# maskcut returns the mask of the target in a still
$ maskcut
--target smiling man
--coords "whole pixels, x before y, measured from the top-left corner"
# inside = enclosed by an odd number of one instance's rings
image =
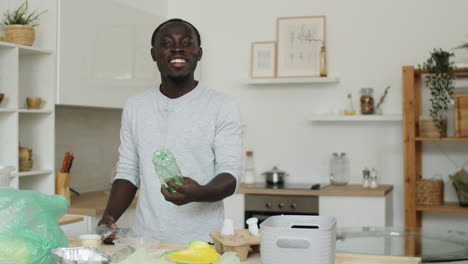
[[[133,229],[140,236],[151,236],[161,241],[186,243],[195,240],[210,241],[209,232],[220,229],[224,218],[223,199],[233,194],[237,188],[241,174],[241,124],[238,106],[228,97],[203,85],[194,79],[194,72],[203,55],[199,32],[192,24],[180,19],[170,19],[157,27],[151,39],[151,56],[157,64],[161,77],[161,84],[129,99],[124,109],[122,117],[120,155],[115,177],[107,206],[99,225],[117,227],[115,223],[132,202],[139,188],[139,195]],[[152,162],[152,156],[155,151],[162,148],[168,149],[173,153],[184,176],[184,184],[179,186],[171,182],[166,183],[178,193],[170,193],[162,187]],[[110,243],[113,237],[105,241]]]

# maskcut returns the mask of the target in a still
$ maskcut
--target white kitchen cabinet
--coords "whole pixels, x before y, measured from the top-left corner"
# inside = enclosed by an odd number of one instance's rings
[[[110,0],[87,0],[73,1],[68,0],[60,2],[59,66],[57,104],[114,108],[122,108],[126,100],[132,95],[155,86],[160,77],[156,65],[152,60],[150,53],[150,39],[154,30],[167,16],[167,8],[163,1],[146,0],[140,1],[136,5],[132,1]]]
[[[324,216],[334,216],[337,220],[337,228],[351,227],[374,226],[391,226],[393,219],[393,191],[384,196],[319,196],[319,215]]]
[[[243,229],[244,227],[244,194],[243,194],[236,193],[231,196],[224,199],[224,204],[225,218],[228,218],[233,220],[235,229]]]
[[[35,28],[36,34],[36,40],[32,47],[13,44],[5,42],[0,42],[0,93],[5,93],[5,98],[0,104],[0,165],[19,167],[18,160],[18,144],[25,147],[32,148],[33,167],[31,171],[15,173],[10,183],[10,187],[35,190],[48,194],[54,193],[55,170],[54,165],[54,133],[56,77],[56,66],[57,4],[57,0],[45,0],[43,1],[31,1],[30,6],[31,10],[48,10],[46,14],[41,15],[37,21],[40,25]],[[40,97],[46,100],[45,106],[39,110],[32,110],[26,109],[26,97]],[[9,0],[0,2],[0,13],[17,8],[24,1]]]

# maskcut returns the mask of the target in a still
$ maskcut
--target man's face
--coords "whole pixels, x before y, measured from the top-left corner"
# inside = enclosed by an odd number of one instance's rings
[[[161,28],[156,37],[153,48],[151,50],[153,60],[157,62],[158,68],[162,76],[166,76],[170,78],[181,79],[188,77],[194,72],[198,62],[202,56],[202,50],[199,46],[194,29],[188,24],[181,22],[171,22],[166,24]]]

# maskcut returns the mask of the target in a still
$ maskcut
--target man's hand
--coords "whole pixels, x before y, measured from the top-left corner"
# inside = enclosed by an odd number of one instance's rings
[[[109,227],[113,229],[118,228],[113,217],[109,215],[104,215],[101,219],[98,224],[98,226],[102,226],[104,225]],[[103,242],[107,244],[113,244],[113,240],[117,237],[115,237],[115,233],[112,233],[109,237],[104,240]]]
[[[184,177],[184,185],[179,185],[172,182],[166,179],[166,184],[178,193],[171,193],[163,186],[161,186],[161,192],[167,201],[172,202],[172,203],[180,206],[191,202],[198,201],[202,194],[204,188],[199,183],[192,179],[188,177]]]

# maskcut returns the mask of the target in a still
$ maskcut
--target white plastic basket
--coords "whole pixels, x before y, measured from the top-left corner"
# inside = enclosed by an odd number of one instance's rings
[[[272,216],[260,224],[261,242],[260,252],[262,263],[273,264],[335,264],[336,234],[336,219],[333,217],[317,216],[299,215],[281,215],[279,216]]]

